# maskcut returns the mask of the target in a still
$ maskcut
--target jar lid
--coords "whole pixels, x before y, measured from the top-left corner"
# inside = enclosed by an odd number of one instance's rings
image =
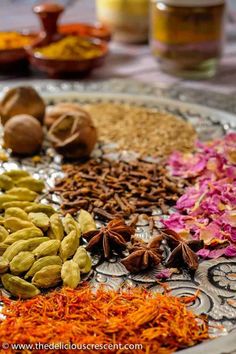
[[[192,7],[201,7],[217,5],[224,4],[225,2],[225,0],[160,0],[163,4],[175,6]]]

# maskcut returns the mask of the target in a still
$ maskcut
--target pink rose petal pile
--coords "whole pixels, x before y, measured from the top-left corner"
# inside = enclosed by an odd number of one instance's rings
[[[197,143],[197,152],[190,154],[184,154],[177,152],[170,157],[169,164],[172,174],[178,176],[194,181],[193,186],[188,188],[183,196],[178,201],[176,206],[177,212],[171,215],[167,220],[163,220],[164,225],[169,229],[174,230],[182,236],[186,238],[200,239],[204,241],[204,248],[198,252],[199,256],[206,258],[217,258],[221,256],[233,257],[236,256],[236,133],[232,133],[219,140],[215,140],[209,143]]]

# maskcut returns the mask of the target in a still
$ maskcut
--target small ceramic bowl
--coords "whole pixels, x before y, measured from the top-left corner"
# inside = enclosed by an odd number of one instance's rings
[[[0,49],[0,72],[2,73],[12,71],[16,71],[20,69],[26,69],[28,65],[27,53],[25,48],[24,47],[20,47],[18,48]],[[20,33],[26,36],[32,36],[32,43],[36,37],[36,35],[32,33]]]
[[[102,65],[108,53],[108,46],[107,42],[96,39],[91,40],[101,49],[101,55],[88,59],[68,60],[64,60],[48,58],[37,52],[37,48],[28,48],[27,50],[29,57],[30,62],[32,66],[36,69],[45,73],[49,76],[55,78],[59,77],[78,76],[83,76],[87,74],[93,70],[93,69]]]
[[[88,37],[97,38],[106,41],[110,41],[111,39],[111,32],[104,26],[100,24],[88,25],[90,24],[82,23],[70,23],[66,24],[63,24],[59,26],[59,32],[63,34],[72,34],[84,36]]]

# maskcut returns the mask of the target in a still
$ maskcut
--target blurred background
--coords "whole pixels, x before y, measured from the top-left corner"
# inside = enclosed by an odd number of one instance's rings
[[[11,29],[12,24],[14,23],[16,28],[20,28],[26,25],[25,19],[27,15],[27,26],[33,26],[37,25],[37,20],[33,14],[31,9],[33,5],[38,3],[42,3],[44,1],[36,0],[1,0],[0,13],[1,17],[0,26],[0,30]],[[63,20],[65,23],[68,17],[72,21],[93,21],[96,17],[95,11],[96,3],[95,5],[96,0],[59,0],[55,1],[69,8]],[[228,5],[230,9],[236,11],[236,0],[228,0]],[[17,14],[16,11],[16,5],[17,7]],[[135,2],[137,0],[131,0]]]
[[[30,27],[38,26],[38,20],[32,12],[32,6],[36,4],[42,3],[48,1],[26,0],[0,0],[0,14],[1,18],[0,25],[0,30],[12,29],[12,25],[14,25],[16,29],[20,29],[25,26]],[[63,17],[62,21],[66,22],[70,19],[70,22],[77,21],[81,21],[85,22],[90,21],[94,21],[96,17],[95,10],[95,0],[61,0],[55,1],[55,0],[50,2],[56,2],[63,5],[67,7],[67,11]]]
[[[182,50],[182,42],[170,46],[165,40],[169,38],[171,27],[167,28],[172,20],[167,23],[162,22],[161,14],[155,13],[157,4],[161,1],[149,0],[152,4],[151,15],[149,19],[149,25],[152,21],[152,28],[148,44],[147,39],[141,37],[143,33],[147,37],[146,30],[142,29],[135,35],[139,36],[140,41],[130,37],[128,32],[117,35],[116,31],[112,30],[112,40],[108,43],[109,53],[103,66],[96,68],[83,80],[101,80],[115,78],[127,78],[160,85],[173,85],[177,83],[182,83],[186,86],[208,89],[225,93],[229,93],[236,90],[236,0],[226,0],[227,8],[225,25],[223,25],[223,16],[211,14],[215,18],[214,28],[207,29],[204,34],[213,31],[215,36],[208,46],[207,36],[204,45],[196,44],[197,38],[191,38],[186,27],[183,37],[187,36],[188,44],[184,43],[185,49],[190,56],[189,63],[177,57]],[[17,0],[1,0],[0,11],[0,31],[11,30],[20,31],[24,29],[39,31],[40,25],[39,19],[32,11],[33,6],[40,3],[48,3],[53,1]],[[94,24],[99,20],[104,22],[108,21],[110,26],[116,18],[109,19],[110,12],[103,11],[108,1],[100,0],[53,0],[65,7],[65,11],[60,17],[60,24],[77,23],[85,23]],[[145,2],[145,0],[113,0],[113,4],[122,3],[123,8],[127,8],[127,15],[123,12],[119,19],[123,16],[122,23],[123,29],[125,21],[129,22],[130,15],[133,10],[137,16],[137,5]],[[199,22],[196,28],[205,28],[201,20],[208,21],[207,26],[213,26],[206,13],[195,20]],[[182,67],[196,64],[192,61],[199,55],[199,59],[196,65],[197,70],[186,74]],[[39,78],[47,78],[47,75],[43,75],[38,71],[32,70],[30,79]],[[10,78],[0,73],[1,80]],[[137,29],[145,22],[140,19]],[[191,16],[184,17],[191,22]],[[223,48],[223,55],[218,66],[221,54]],[[170,35],[175,36],[175,31],[172,27],[173,33]],[[181,16],[175,20],[181,21]],[[223,44],[222,37],[226,38]],[[212,53],[208,54],[211,49]]]

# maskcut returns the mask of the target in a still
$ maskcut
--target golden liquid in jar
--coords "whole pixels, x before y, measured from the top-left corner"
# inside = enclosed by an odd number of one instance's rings
[[[224,14],[225,5],[190,7],[182,7],[166,5],[160,1],[153,1],[151,11],[151,46],[153,54],[159,59],[163,69],[177,75],[182,72],[184,77],[184,71],[191,76],[191,73],[210,70],[209,77],[216,70],[211,70],[207,67],[212,67],[217,62],[221,55],[223,42]]]

